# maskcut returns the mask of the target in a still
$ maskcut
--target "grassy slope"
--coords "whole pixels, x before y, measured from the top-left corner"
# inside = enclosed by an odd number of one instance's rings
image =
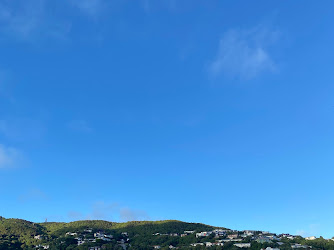
[[[37,223],[33,223],[25,220],[17,219],[6,219],[1,217],[0,220],[0,234],[5,235],[13,235],[17,236],[26,235],[35,235],[42,234],[45,232],[45,228],[39,224]]]
[[[100,229],[105,230],[126,231],[133,234],[137,233],[141,233],[150,234],[157,232],[164,233],[181,233],[186,230],[195,230],[199,231],[212,230],[214,227],[208,225],[197,223],[190,223],[179,221],[174,220],[156,221],[134,221],[122,223],[111,222],[99,220],[85,220],[81,221],[78,221],[66,223],[49,222],[45,223],[39,223],[44,228],[46,228],[47,232],[52,234],[57,235],[63,234],[69,231],[73,231],[71,232],[82,230],[87,228],[91,228],[94,230]]]

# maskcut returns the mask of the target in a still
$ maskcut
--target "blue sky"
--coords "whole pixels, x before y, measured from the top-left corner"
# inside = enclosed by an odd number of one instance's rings
[[[332,181],[334,160],[334,87],[333,83],[334,37],[333,1],[244,1],[144,0],[140,1],[118,0],[62,0],[58,1],[36,0],[0,1],[0,215],[36,221],[69,221],[83,219],[102,219],[114,221],[175,219],[240,229],[259,229],[297,234],[334,237],[334,202]]]

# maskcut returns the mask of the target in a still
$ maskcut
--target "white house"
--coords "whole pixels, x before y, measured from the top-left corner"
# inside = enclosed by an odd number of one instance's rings
[[[235,243],[234,246],[241,248],[249,248],[251,245],[251,243]]]
[[[205,242],[206,247],[210,247],[214,245],[212,242]]]
[[[195,247],[199,245],[202,245],[203,247],[204,243],[193,243],[189,245],[194,246],[195,246]]]
[[[292,248],[305,248],[305,249],[309,247],[304,245],[303,245],[295,243],[296,244],[292,244],[291,247]]]

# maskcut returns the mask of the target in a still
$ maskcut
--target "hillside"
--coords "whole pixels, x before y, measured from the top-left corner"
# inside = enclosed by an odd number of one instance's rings
[[[334,241],[321,238],[304,239],[303,237],[284,234],[279,235],[267,232],[257,231],[242,231],[232,230],[225,228],[211,226],[199,223],[189,223],[175,220],[155,221],[135,221],[123,223],[119,223],[99,220],[90,220],[76,221],[67,223],[57,222],[35,223],[19,219],[6,219],[0,216],[0,249],[92,249],[96,250],[109,249],[173,249],[240,249],[244,248],[253,249],[265,249],[269,250],[302,248],[303,249],[334,249]]]
[[[0,223],[0,249],[16,249],[19,247],[25,249],[31,249],[38,245],[48,245],[52,248],[57,249],[67,249],[68,245],[77,244],[76,240],[71,241],[73,237],[66,237],[66,233],[71,232],[79,234],[83,234],[87,230],[92,232],[86,232],[85,237],[90,237],[94,238],[94,233],[97,232],[102,231],[106,234],[113,235],[114,241],[123,239],[122,232],[127,232],[127,238],[135,238],[138,242],[145,241],[154,242],[149,240],[154,233],[167,234],[180,234],[186,231],[205,231],[212,230],[214,227],[198,223],[188,223],[174,220],[158,221],[135,221],[123,223],[118,223],[99,220],[90,220],[70,222],[70,223],[55,222],[35,223],[18,219],[6,219],[1,216]],[[65,241],[64,247],[60,246],[61,241]],[[83,245],[80,249],[85,249]],[[116,241],[114,245],[118,245]],[[93,245],[97,244],[89,244]]]

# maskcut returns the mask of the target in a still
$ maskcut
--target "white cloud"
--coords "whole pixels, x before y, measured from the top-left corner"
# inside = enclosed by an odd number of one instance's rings
[[[249,30],[231,30],[225,33],[220,40],[217,54],[215,59],[209,64],[209,72],[211,77],[218,77],[222,75],[226,75],[234,77],[238,77],[244,79],[250,79],[255,77],[264,72],[271,72],[275,70],[276,66],[269,52],[269,46],[277,40],[278,32],[274,31],[263,25],[261,25]]]
[[[0,168],[3,168],[14,167],[18,161],[20,157],[20,154],[18,150],[12,147],[10,147],[0,144]]]

